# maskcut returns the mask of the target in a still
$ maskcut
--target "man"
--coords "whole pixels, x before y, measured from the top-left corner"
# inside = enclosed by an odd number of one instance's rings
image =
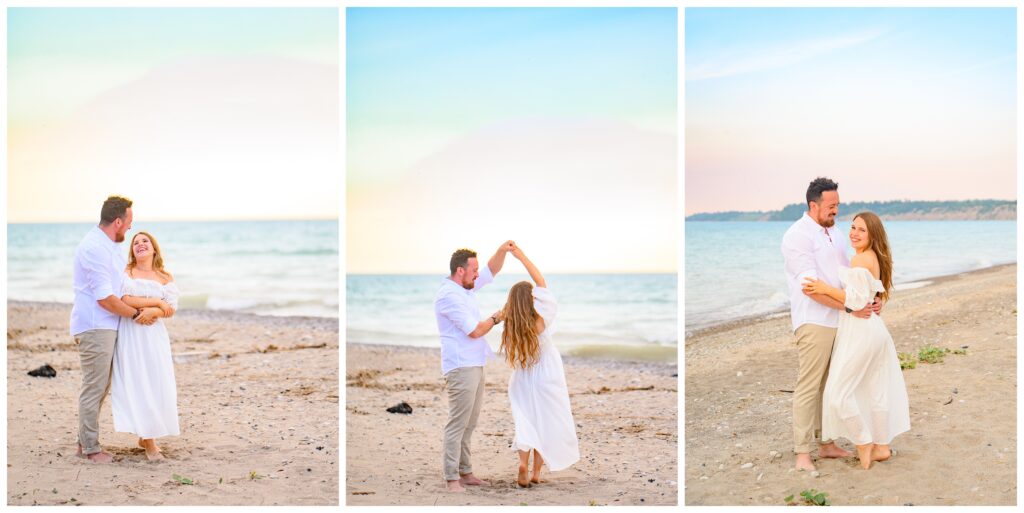
[[[833,228],[839,205],[838,184],[827,178],[819,177],[810,183],[806,193],[808,211],[788,229],[783,238],[782,247],[790,301],[792,326],[797,339],[798,359],[798,379],[793,398],[793,427],[796,458],[795,467],[799,470],[815,471],[810,455],[813,440],[821,435],[822,396],[827,378],[829,364],[839,322],[839,311],[845,309],[843,304],[825,295],[806,295],[802,288],[805,278],[821,279],[836,287],[842,287],[839,277],[839,266],[849,267],[847,235]],[[818,450],[819,457],[827,458],[851,457],[852,453],[839,447],[831,440],[821,440]],[[881,308],[877,302],[851,314],[865,319]]]
[[[79,347],[82,375],[82,382],[79,400],[78,454],[96,463],[108,463],[113,461],[111,455],[103,450],[99,443],[99,413],[110,386],[111,368],[119,321],[123,316],[145,325],[155,323],[155,317],[127,305],[120,300],[121,277],[126,265],[126,259],[120,247],[132,223],[131,199],[110,195],[102,205],[99,225],[88,232],[76,249],[74,259],[73,280],[75,296],[70,323],[70,331]]]
[[[474,292],[492,282],[495,275],[502,269],[506,254],[515,247],[513,241],[507,241],[492,256],[485,267],[480,268],[475,252],[465,249],[456,250],[450,258],[450,275],[444,279],[435,297],[435,313],[441,340],[442,369],[449,402],[449,417],[444,432],[443,455],[443,470],[448,492],[465,492],[463,485],[477,486],[490,484],[473,475],[470,459],[470,441],[481,409],[485,382],[483,368],[487,358],[494,356],[484,336],[503,319],[500,311],[482,320]]]

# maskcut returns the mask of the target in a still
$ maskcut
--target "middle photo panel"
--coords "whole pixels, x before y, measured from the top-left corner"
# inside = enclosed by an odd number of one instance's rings
[[[677,130],[677,10],[673,8],[351,8],[346,10],[346,273],[346,505],[678,505],[677,346],[678,135]]]

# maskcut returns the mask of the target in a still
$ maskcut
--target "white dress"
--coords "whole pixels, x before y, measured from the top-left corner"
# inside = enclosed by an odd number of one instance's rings
[[[873,444],[889,444],[895,436],[910,429],[909,409],[906,388],[893,340],[882,318],[877,315],[862,319],[842,311],[823,396],[822,440],[845,438],[857,445]],[[873,300],[875,293],[884,291],[883,283],[873,277],[867,268],[840,268],[840,276],[846,295],[845,306],[853,310],[860,310]]]
[[[169,336],[162,319],[158,318],[154,324],[145,326],[125,318],[120,322],[114,354],[111,386],[112,408],[115,431],[133,433],[142,438],[154,438],[180,434],[176,401],[176,385]],[[121,295],[158,298],[177,308],[179,290],[173,281],[163,286],[155,280],[130,278],[126,273],[123,277]]]
[[[578,440],[573,419],[561,356],[552,341],[557,307],[553,294],[547,288],[533,287],[534,308],[544,320],[545,328],[538,336],[540,351],[537,363],[527,369],[516,368],[511,375],[508,390],[515,427],[515,436],[512,449],[525,451],[535,449],[539,452],[551,471],[563,470],[579,460]]]

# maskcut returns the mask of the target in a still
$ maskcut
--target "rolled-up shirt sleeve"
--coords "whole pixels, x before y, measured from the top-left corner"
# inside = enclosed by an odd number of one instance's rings
[[[476,329],[479,321],[472,318],[471,313],[465,306],[464,302],[455,297],[451,294],[447,294],[438,299],[436,306],[438,313],[446,318],[459,328],[466,336]]]
[[[101,248],[95,247],[91,247],[82,252],[81,265],[85,275],[85,280],[90,293],[95,301],[99,301],[115,294],[112,285],[113,278],[110,274],[110,255]]]
[[[798,284],[802,284],[806,278],[818,279],[815,261],[813,251],[813,241],[804,234],[796,232],[791,232],[784,237],[782,245],[782,251],[785,263],[787,274],[794,276]]]

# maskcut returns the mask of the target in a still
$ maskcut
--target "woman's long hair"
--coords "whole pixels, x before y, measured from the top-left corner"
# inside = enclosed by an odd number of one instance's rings
[[[539,342],[536,330],[536,320],[539,316],[534,307],[532,292],[533,286],[530,282],[522,281],[511,287],[504,311],[506,325],[502,334],[501,348],[505,353],[507,361],[512,367],[526,369],[534,365],[539,357]]]
[[[152,266],[154,271],[169,278],[171,275],[164,268],[164,264],[161,251],[156,239],[149,233],[144,231],[140,231],[133,236],[130,243],[128,261],[126,270],[130,271],[137,266],[137,261],[133,249],[133,245],[136,238],[142,235],[148,236],[153,249],[153,259]]]
[[[880,279],[885,289],[881,296],[883,300],[888,300],[892,287],[892,257],[886,232],[880,219],[877,215],[869,211],[865,211],[857,214],[853,219],[861,218],[865,223],[869,237],[869,247],[875,254],[879,262],[880,272]]]

